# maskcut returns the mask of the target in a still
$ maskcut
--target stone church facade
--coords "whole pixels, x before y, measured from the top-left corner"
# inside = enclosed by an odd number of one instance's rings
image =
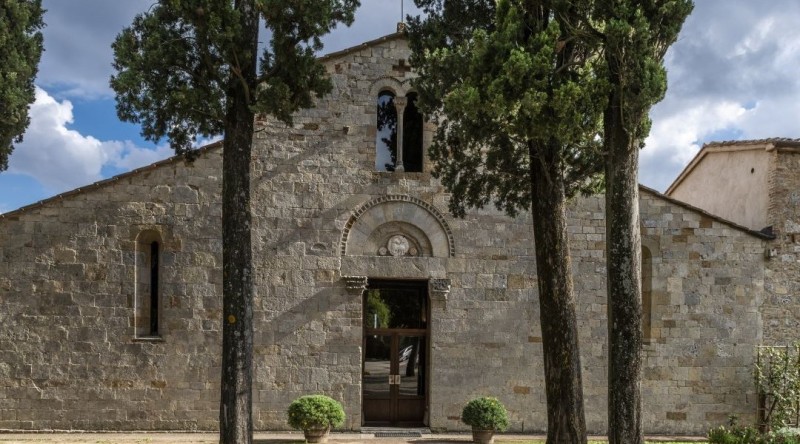
[[[512,431],[542,431],[547,425],[532,226],[529,216],[511,218],[492,209],[476,210],[457,220],[447,213],[448,195],[425,162],[405,170],[381,171],[375,148],[381,138],[375,110],[387,91],[393,95],[401,127],[403,96],[413,99],[406,41],[397,33],[323,58],[335,87],[315,108],[299,112],[291,129],[268,120],[259,121],[253,157],[253,246],[255,274],[253,411],[256,429],[286,429],[285,408],[297,396],[321,392],[342,401],[347,414],[346,429],[355,430],[367,425],[427,426],[436,430],[464,430],[458,419],[464,403],[478,395],[496,396],[509,408]],[[221,144],[206,146],[191,165],[175,157],[0,216],[0,429],[169,430],[212,430],[217,427],[221,344]],[[798,250],[784,231],[798,222],[797,201],[772,205],[785,213],[771,235],[643,187],[640,204],[643,240],[644,372],[644,423],[646,433],[702,433],[733,415],[753,420],[757,401],[751,373],[756,345],[793,340],[798,273],[783,271],[779,263],[797,267]],[[606,426],[606,316],[603,199],[599,196],[575,200],[569,212],[587,421],[590,432],[603,433]],[[774,181],[790,199],[796,199],[798,155],[786,152],[790,160],[778,166]],[[433,128],[421,125],[422,158]]]

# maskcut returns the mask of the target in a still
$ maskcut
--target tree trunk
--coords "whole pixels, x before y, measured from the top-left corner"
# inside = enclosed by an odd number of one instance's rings
[[[222,227],[223,255],[223,329],[220,413],[220,444],[252,444],[252,362],[253,340],[252,310],[253,300],[251,230],[250,175],[251,148],[254,130],[254,115],[249,106],[250,102],[249,93],[255,85],[258,26],[258,14],[253,5],[253,0],[237,0],[236,7],[240,12],[241,37],[238,47],[238,75],[232,74],[227,89],[228,102],[226,111],[223,158]]]
[[[583,400],[581,369],[573,288],[572,272],[567,231],[565,185],[561,166],[555,155],[553,159],[539,158],[548,154],[537,153],[532,146],[530,153],[533,219],[540,308],[540,321],[542,333],[547,408],[548,414],[547,444],[574,444],[587,442]]]
[[[638,179],[638,168],[639,142],[625,129],[619,92],[615,91],[611,96],[604,118],[606,161],[605,169],[606,185],[606,218],[608,339],[609,343],[608,364],[608,435],[610,444],[642,444],[641,391],[642,320],[641,305],[641,246],[639,216]]]

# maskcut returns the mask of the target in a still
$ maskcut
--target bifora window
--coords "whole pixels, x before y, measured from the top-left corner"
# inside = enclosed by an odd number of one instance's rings
[[[396,97],[392,91],[383,91],[378,94],[377,107],[376,149],[375,167],[377,171],[422,172],[423,162],[423,118],[416,105],[417,93],[411,93],[403,97]]]

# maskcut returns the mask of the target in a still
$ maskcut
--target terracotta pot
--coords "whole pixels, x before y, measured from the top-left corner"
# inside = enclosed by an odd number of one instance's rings
[[[327,427],[325,428],[320,428],[308,429],[304,430],[304,435],[306,442],[311,443],[326,443],[328,439],[329,429],[331,428]]]
[[[473,442],[477,444],[494,444],[494,430],[488,430],[472,429]]]

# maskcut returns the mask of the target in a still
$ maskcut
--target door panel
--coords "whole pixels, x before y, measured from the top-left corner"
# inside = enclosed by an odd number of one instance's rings
[[[427,372],[428,328],[427,288],[425,283],[392,283],[372,282],[364,297],[363,411],[364,425],[393,425],[418,426],[423,425],[427,406]]]
[[[393,387],[390,383],[391,368],[392,364],[391,358],[392,335],[373,335],[365,337],[365,346],[362,383],[365,421],[374,422],[390,422],[393,416],[391,391]]]
[[[424,351],[420,348],[425,342],[425,336],[399,336],[398,339],[400,349],[398,353],[400,382],[399,393],[400,397],[425,397],[425,378]]]

